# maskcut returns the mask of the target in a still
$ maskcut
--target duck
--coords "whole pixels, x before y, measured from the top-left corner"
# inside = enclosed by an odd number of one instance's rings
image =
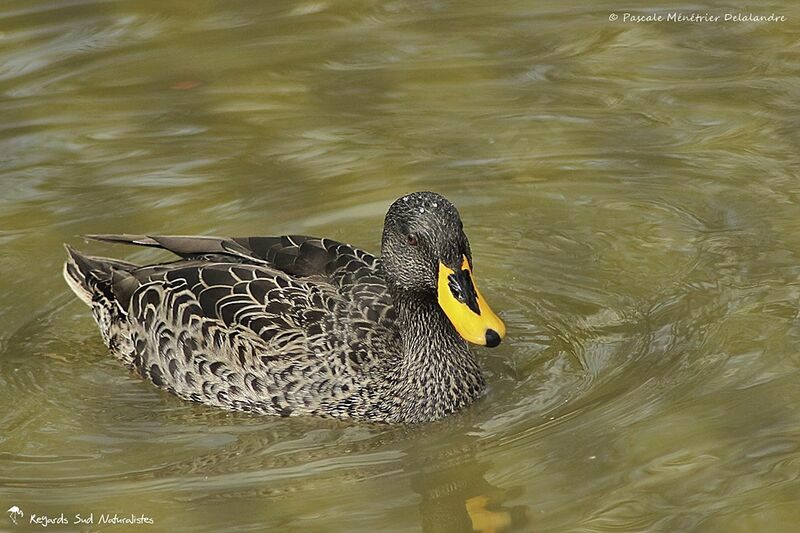
[[[403,195],[391,204],[385,216],[379,257],[336,240],[300,235],[233,237],[109,234],[85,235],[88,240],[159,248],[178,256],[174,261],[144,265],[109,258],[86,255],[65,244],[68,256],[63,268],[64,279],[78,298],[89,306],[109,352],[135,374],[182,399],[236,411],[275,416],[311,416],[385,423],[410,424],[435,421],[465,408],[486,393],[486,381],[469,345],[496,347],[507,332],[503,321],[492,311],[475,283],[471,249],[457,208],[441,194],[425,191]]]

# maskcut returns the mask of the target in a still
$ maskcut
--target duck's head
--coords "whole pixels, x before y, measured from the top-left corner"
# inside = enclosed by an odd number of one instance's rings
[[[411,299],[429,298],[436,301],[459,334],[469,342],[490,347],[497,346],[505,333],[505,326],[498,316],[492,311],[478,290],[473,274],[471,250],[458,212],[453,204],[440,195],[430,192],[417,192],[401,197],[391,205],[386,215],[382,239],[382,260],[387,281],[394,292],[406,295]]]

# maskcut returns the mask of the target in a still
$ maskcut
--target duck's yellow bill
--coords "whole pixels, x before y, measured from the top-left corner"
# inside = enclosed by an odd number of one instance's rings
[[[439,267],[437,292],[439,304],[459,334],[466,340],[472,343],[492,347],[497,346],[506,333],[505,325],[500,319],[490,308],[478,290],[467,259],[464,255],[461,267],[458,271],[454,271],[440,262]]]

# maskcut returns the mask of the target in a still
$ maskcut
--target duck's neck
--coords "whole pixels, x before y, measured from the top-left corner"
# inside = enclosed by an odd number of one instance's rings
[[[414,422],[434,420],[465,407],[484,392],[485,382],[478,365],[466,343],[457,333],[433,297],[416,295],[412,297],[397,296],[393,299],[398,318],[397,322],[402,342],[403,352],[402,359],[392,371],[391,382],[394,401],[398,403],[403,421]]]

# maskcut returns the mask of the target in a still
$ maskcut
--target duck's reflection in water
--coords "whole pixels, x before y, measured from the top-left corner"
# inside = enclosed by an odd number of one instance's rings
[[[418,470],[411,483],[412,489],[421,496],[420,510],[422,519],[422,530],[426,532],[453,532],[476,531],[485,533],[516,531],[528,523],[528,507],[523,505],[507,505],[506,502],[516,499],[523,491],[519,488],[504,489],[493,485],[486,481],[485,476],[491,465],[486,461],[479,461],[462,453],[457,462],[448,461],[446,465],[430,465]]]

